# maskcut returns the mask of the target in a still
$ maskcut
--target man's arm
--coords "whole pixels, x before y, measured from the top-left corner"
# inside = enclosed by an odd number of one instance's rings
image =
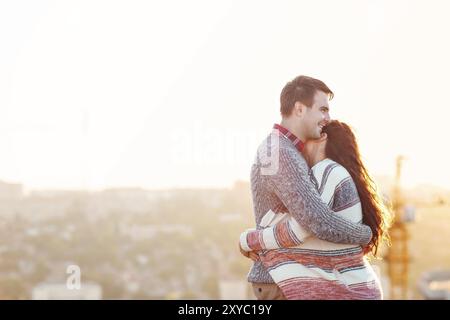
[[[354,223],[334,213],[322,200],[318,192],[310,180],[308,174],[308,168],[305,162],[295,150],[287,148],[279,148],[279,170],[275,174],[266,176],[272,186],[274,191],[284,204],[294,219],[304,228],[312,234],[321,239],[337,243],[356,244],[365,245],[370,242],[372,235],[371,229],[368,226]]]
[[[279,159],[278,170],[272,174],[265,176],[272,189],[281,200],[295,220],[307,231],[321,239],[337,243],[357,244],[364,245],[368,243],[372,236],[371,230],[368,226],[353,223],[346,219],[334,214],[322,200],[314,186],[309,179],[308,174],[308,168],[305,161],[300,157],[296,150],[285,148],[281,148],[273,151],[279,152]],[[256,232],[250,232],[247,237],[248,248],[263,248],[264,245],[263,236]]]

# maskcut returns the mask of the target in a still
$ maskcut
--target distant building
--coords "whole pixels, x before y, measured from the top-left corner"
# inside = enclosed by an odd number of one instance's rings
[[[100,285],[93,283],[83,283],[80,289],[69,289],[65,283],[42,283],[34,287],[32,291],[32,300],[100,300],[102,297],[102,290]]]
[[[3,199],[14,199],[21,198],[23,195],[23,188],[22,184],[6,183],[2,181],[0,181],[0,198]]]
[[[435,270],[423,273],[421,277],[418,282],[418,287],[421,293],[426,299],[437,300],[450,300],[450,270]]]
[[[193,227],[179,224],[170,224],[148,225],[128,225],[122,222],[119,226],[119,231],[122,235],[126,235],[130,236],[134,240],[138,240],[149,239],[153,238],[159,234],[181,234],[187,236],[193,236]]]

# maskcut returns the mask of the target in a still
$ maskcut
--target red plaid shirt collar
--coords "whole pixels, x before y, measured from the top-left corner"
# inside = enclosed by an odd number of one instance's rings
[[[273,129],[277,130],[291,141],[293,141],[292,142],[299,152],[303,152],[302,151],[304,147],[304,143],[297,137],[294,134],[284,127],[278,124],[274,124]]]

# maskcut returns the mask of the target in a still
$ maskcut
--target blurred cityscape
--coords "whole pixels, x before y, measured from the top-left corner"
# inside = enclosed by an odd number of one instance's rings
[[[0,181],[0,299],[41,299],[64,298],[97,299],[254,299],[245,277],[252,263],[240,255],[238,249],[238,236],[243,229],[254,226],[249,182],[237,181],[232,187],[221,189],[194,189],[148,190],[136,188],[109,189],[95,192],[54,190],[24,192],[24,186]],[[405,202],[414,209],[414,219],[408,224],[410,257],[406,299],[425,299],[419,285],[426,272],[434,270],[450,270],[450,191],[423,185],[405,192]],[[81,291],[71,291],[66,288],[67,268],[71,265],[79,266],[81,273]],[[373,261],[381,273],[386,298],[389,298],[388,262],[384,259]],[[389,188],[389,179],[380,178],[385,188]]]
[[[245,276],[251,263],[238,253],[238,235],[243,229],[251,226],[253,220],[248,183],[237,182],[231,189],[215,190],[179,190],[149,191],[141,189],[112,189],[91,193],[80,191],[39,191],[24,195],[22,185],[1,182],[0,190],[0,299],[31,299],[33,290],[48,285],[49,290],[56,284],[66,284],[66,266],[79,265],[81,272],[81,283],[95,283],[101,287],[101,299],[218,299],[232,292],[246,291]]]

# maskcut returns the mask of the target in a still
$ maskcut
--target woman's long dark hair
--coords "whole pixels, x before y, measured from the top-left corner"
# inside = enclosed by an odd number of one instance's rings
[[[361,203],[363,216],[363,223],[367,225],[371,228],[373,235],[372,239],[364,249],[364,254],[371,253],[376,257],[379,244],[384,240],[389,240],[387,231],[391,223],[391,214],[380,195],[378,194],[376,185],[362,162],[357,142],[354,134],[349,126],[345,123],[334,120],[328,123],[323,129],[323,132],[327,134],[327,142],[325,152],[327,157],[343,166],[350,174],[356,186]]]

